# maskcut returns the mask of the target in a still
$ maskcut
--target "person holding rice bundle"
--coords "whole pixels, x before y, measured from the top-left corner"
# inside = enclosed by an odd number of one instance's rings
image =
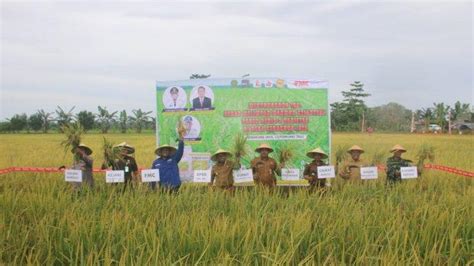
[[[225,190],[232,191],[235,189],[234,184],[233,170],[236,170],[240,168],[240,158],[238,158],[234,161],[230,159],[231,153],[228,151],[222,149],[218,149],[211,157],[212,161],[217,162],[213,166],[211,172],[211,181],[209,184],[210,186],[214,185],[219,188]]]
[[[365,152],[364,151],[360,146],[356,145],[355,145],[350,148],[346,151],[350,154],[351,157],[344,162],[341,167],[339,172],[339,176],[346,180],[352,181],[356,181],[361,180],[360,168],[368,164],[360,158],[361,154]]]
[[[323,161],[323,160],[328,158],[328,156],[322,149],[318,147],[318,148],[312,150],[307,153],[307,157],[311,158],[314,160],[312,162],[306,165],[303,173],[304,179],[308,180],[310,186],[310,190],[313,190],[317,188],[321,188],[325,187],[325,179],[318,179],[318,174],[317,167],[321,166],[325,166],[328,164]]]
[[[82,182],[76,182],[72,183],[75,190],[77,190],[82,187],[83,184],[86,184],[91,190],[94,186],[93,171],[93,159],[90,155],[93,153],[92,149],[83,143],[81,143],[72,151],[75,155],[74,158],[74,162],[71,169],[78,170],[82,170]]]
[[[389,151],[394,154],[393,155],[393,156],[388,158],[386,164],[387,183],[392,184],[396,183],[401,181],[401,177],[400,168],[403,167],[407,167],[412,165],[412,161],[411,160],[403,159],[401,154],[407,152],[407,150],[401,146],[402,145],[397,144]]]
[[[160,146],[156,148],[155,153],[158,157],[152,164],[152,169],[159,169],[160,177],[159,183],[160,187],[168,192],[178,192],[181,185],[178,164],[182,158],[184,150],[184,135],[186,131],[185,127],[179,125],[178,129],[179,137],[178,149],[170,145],[166,144]],[[151,182],[150,186],[153,190],[156,189],[157,182]]]
[[[267,144],[262,144],[254,151],[260,154],[260,156],[255,158],[251,161],[251,166],[254,177],[255,184],[260,185],[270,188],[276,187],[276,175],[274,174],[281,175],[281,169],[285,165],[278,166],[277,162],[273,158],[269,157],[269,153],[273,152],[273,149]]]
[[[135,148],[125,142],[123,142],[113,147],[120,150],[119,160],[118,158],[112,166],[113,170],[123,170],[125,179],[125,188],[127,185],[131,185],[132,180],[136,180],[138,177],[138,167],[135,159],[133,155],[135,151]]]

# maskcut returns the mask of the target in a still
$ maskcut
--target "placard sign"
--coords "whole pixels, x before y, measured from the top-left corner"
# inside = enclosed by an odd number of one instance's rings
[[[141,173],[142,182],[144,183],[153,182],[159,182],[160,180],[160,178],[159,169],[145,169],[147,170],[142,170]]]
[[[253,174],[251,169],[240,169],[238,170],[234,170],[233,173],[234,178],[234,182],[237,183],[253,182]]]
[[[193,182],[198,183],[207,183],[211,182],[211,170],[194,170],[194,173]]]
[[[401,178],[404,179],[410,179],[417,178],[418,176],[417,167],[415,166],[411,166],[413,167],[402,167],[400,168]]]
[[[281,174],[282,180],[291,181],[296,181],[300,179],[300,170],[296,168],[284,168],[282,169],[281,170]]]
[[[105,174],[106,179],[106,183],[124,183],[124,171],[122,170],[108,170],[110,171],[106,171],[106,176]]]
[[[319,179],[324,179],[335,178],[335,170],[334,166],[319,166],[318,168],[317,166],[318,178]]]
[[[65,181],[68,182],[82,182],[82,172],[83,171],[79,170],[67,169],[69,170],[65,170]]]
[[[378,177],[378,171],[377,167],[361,167],[360,169],[361,179],[365,180],[372,179],[377,179]]]

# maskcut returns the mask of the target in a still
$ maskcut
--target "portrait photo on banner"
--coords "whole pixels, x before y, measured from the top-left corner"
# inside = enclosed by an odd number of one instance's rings
[[[163,112],[168,112],[185,111],[189,110],[186,108],[187,100],[187,95],[185,91],[182,87],[176,86],[169,86],[163,93],[162,100],[164,108],[163,107]]]
[[[213,91],[209,86],[203,85],[199,85],[192,88],[190,95],[190,103],[192,107],[190,110],[192,111],[199,110],[199,111],[214,110],[214,95]]]
[[[200,141],[201,139],[200,135],[201,133],[201,124],[199,120],[195,117],[190,115],[185,115],[187,116],[182,117],[182,122],[184,126],[186,129],[186,131],[184,135],[184,139],[190,141]]]

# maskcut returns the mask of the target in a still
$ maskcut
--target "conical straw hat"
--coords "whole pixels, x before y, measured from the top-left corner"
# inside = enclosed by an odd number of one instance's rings
[[[260,150],[265,149],[269,150],[269,152],[273,152],[274,151],[268,144],[264,143],[262,144],[254,150],[257,152],[260,152]]]
[[[322,155],[322,158],[327,158],[328,156],[322,149],[318,147],[318,148],[312,150],[308,152],[307,153],[306,155],[311,158],[314,158],[315,154],[319,154]]]

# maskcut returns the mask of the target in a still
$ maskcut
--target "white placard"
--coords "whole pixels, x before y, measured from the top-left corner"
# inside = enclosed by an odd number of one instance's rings
[[[360,170],[361,179],[365,180],[370,179],[377,179],[378,177],[378,171],[377,167],[361,167]]]
[[[418,176],[417,167],[415,166],[411,166],[413,167],[402,167],[400,168],[401,178],[404,179],[410,179],[417,178]]]
[[[124,183],[124,171],[122,170],[107,170],[106,173],[105,177],[106,179],[106,183]]]
[[[335,170],[334,166],[319,166],[318,168],[317,166],[318,178],[319,179],[324,179],[335,178]]]
[[[198,183],[207,183],[211,182],[211,170],[194,170],[193,182]]]
[[[141,175],[142,181],[143,183],[154,182],[159,182],[160,180],[160,176],[159,169],[145,169],[141,171]]]
[[[251,169],[240,169],[238,170],[234,170],[233,173],[234,178],[234,182],[237,183],[253,182],[253,174]]]
[[[296,168],[284,168],[282,169],[281,170],[281,174],[282,180],[291,181],[296,181],[300,179],[300,170]]]
[[[80,170],[67,169],[66,171],[65,169],[65,181],[68,182],[82,182],[82,171]]]

